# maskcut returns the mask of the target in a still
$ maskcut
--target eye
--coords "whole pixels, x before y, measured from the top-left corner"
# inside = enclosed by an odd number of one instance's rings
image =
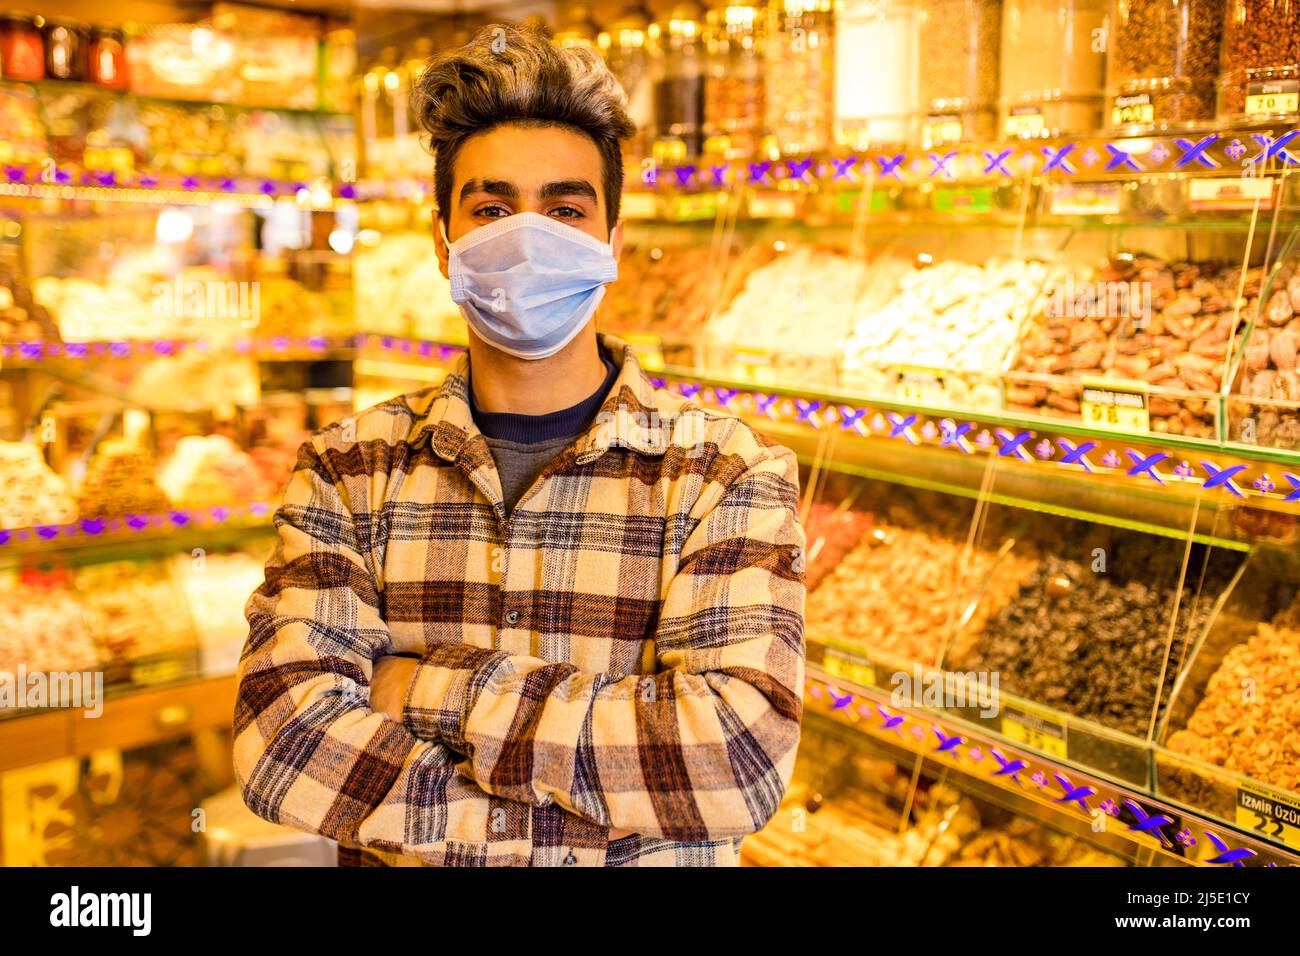
[[[585,217],[584,211],[572,205],[563,205],[555,208],[550,211],[550,215],[564,219],[576,219]]]
[[[500,218],[511,214],[509,210],[504,206],[500,204],[491,204],[482,207],[474,211],[473,215],[477,217],[490,218]]]

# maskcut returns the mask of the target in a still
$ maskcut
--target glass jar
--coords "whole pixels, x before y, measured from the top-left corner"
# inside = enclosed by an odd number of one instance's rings
[[[919,62],[925,66],[919,71],[921,144],[927,149],[940,144],[964,141],[985,141],[997,138],[997,104],[999,80],[1002,9],[1002,0],[926,0],[919,13]]]
[[[623,10],[609,26],[598,35],[598,46],[604,57],[608,67],[621,84],[628,100],[628,114],[637,127],[635,135],[623,144],[625,157],[636,161],[649,154],[654,125],[652,87],[647,39],[652,16],[641,0],[635,0],[632,4]]]
[[[88,79],[97,85],[114,89],[125,89],[127,85],[124,32],[120,29],[96,27],[91,30],[88,63]]]
[[[23,13],[6,13],[0,16],[0,60],[5,78],[24,81],[33,81],[43,79],[45,74],[42,36],[36,18]]]
[[[400,84],[395,48],[385,48],[378,59],[361,78],[359,129],[368,176],[385,176],[394,174],[396,167],[393,99]]]
[[[792,155],[827,150],[832,142],[835,89],[835,17],[832,0],[769,0],[766,42],[767,64],[765,98],[767,117],[766,127],[781,152]]]
[[[1228,0],[1223,27],[1222,68],[1219,103],[1219,116],[1230,119],[1248,116],[1252,119],[1283,118],[1300,111],[1300,0]]]
[[[1111,11],[1107,77],[1107,120],[1111,128],[1134,132],[1159,128],[1193,125],[1214,119],[1220,44],[1223,26],[1222,0],[1114,0]]]
[[[716,7],[708,14],[706,33],[708,56],[705,90],[706,152],[728,158],[735,158],[754,155],[759,144],[764,114],[763,28],[766,13],[755,3],[735,2]]]
[[[87,56],[89,36],[89,26],[77,22],[62,20],[46,20],[43,30],[45,63],[45,73],[47,78],[72,81],[83,81],[87,75]]]
[[[881,144],[902,145],[912,141],[912,124],[918,111],[919,37],[918,9],[912,0],[840,0],[836,10],[836,47],[834,112],[836,139],[840,146],[860,150]]]
[[[648,36],[654,82],[655,151],[662,162],[677,162],[702,152],[704,108],[704,76],[705,50],[703,42],[703,10],[697,3],[688,0],[673,6],[667,18],[651,25]]]
[[[1004,0],[1001,58],[1001,114],[1004,134],[1011,137],[1047,137],[1099,130],[1102,125],[1106,32],[1106,0]]]
[[[562,47],[584,46],[596,48],[600,29],[593,18],[591,7],[580,2],[569,5],[561,17],[552,41]]]

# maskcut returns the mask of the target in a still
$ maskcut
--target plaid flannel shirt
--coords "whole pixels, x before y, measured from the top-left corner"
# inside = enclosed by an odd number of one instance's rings
[[[621,370],[592,427],[553,461],[507,517],[493,458],[469,411],[466,356],[440,386],[393,399],[319,431],[303,447],[275,524],[279,540],[245,612],[251,628],[239,669],[233,758],[245,801],[261,817],[339,840],[341,862],[363,865],[736,865],[741,838],[772,818],[790,778],[799,739],[803,674],[804,534],[797,521],[797,465],[792,452],[758,435],[739,419],[653,388],[625,342],[602,336]],[[393,652],[420,656],[401,724],[369,708],[369,682],[375,660]]]

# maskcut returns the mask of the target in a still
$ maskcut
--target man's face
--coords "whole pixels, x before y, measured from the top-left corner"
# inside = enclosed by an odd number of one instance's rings
[[[616,259],[622,250],[622,221],[617,222],[612,232],[607,228],[607,209],[603,193],[601,156],[592,139],[564,127],[532,127],[504,124],[465,141],[455,159],[447,233],[452,243],[469,232],[496,219],[529,211],[553,218],[603,241],[610,241]],[[448,276],[448,252],[439,233],[436,210],[432,224],[441,270]]]

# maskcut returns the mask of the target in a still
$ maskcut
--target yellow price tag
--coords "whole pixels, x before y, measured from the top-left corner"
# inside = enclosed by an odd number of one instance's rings
[[[1292,113],[1300,111],[1300,81],[1285,81],[1252,83],[1248,85],[1245,101],[1245,114],[1250,115]]]
[[[1066,726],[1058,716],[1048,711],[1038,709],[1026,704],[1018,704],[1013,708],[1004,705],[1001,716],[1001,734],[1028,749],[1062,759],[1067,758],[1068,754]]]
[[[935,115],[930,117],[922,124],[922,144],[926,148],[939,144],[960,142],[963,135],[963,126],[960,118],[948,115]]]
[[[1274,842],[1282,844],[1293,849],[1300,850],[1300,800],[1292,796],[1254,786],[1242,784],[1238,789],[1235,821],[1238,827],[1256,832]]]
[[[769,350],[757,347],[737,346],[731,349],[735,375],[742,380],[758,384],[772,384],[776,377],[773,355]]]
[[[89,170],[129,173],[134,169],[134,158],[129,148],[121,147],[96,147],[88,146],[84,148],[83,159],[85,167]]]
[[[715,193],[687,193],[673,196],[670,218],[674,221],[693,221],[714,218],[717,213],[718,204]]]
[[[166,683],[176,680],[185,675],[186,669],[181,659],[177,656],[162,656],[138,661],[132,666],[131,677],[133,683],[142,685]]]
[[[1004,128],[1007,136],[1014,137],[1033,135],[1043,131],[1046,127],[1045,120],[1041,111],[1036,109],[1015,108],[1005,119]]]
[[[899,398],[910,403],[926,405],[942,404],[946,395],[946,387],[941,373],[932,369],[908,367],[902,367],[896,371],[896,387]]]
[[[642,368],[648,371],[663,371],[664,363],[661,338],[657,335],[646,333],[626,333],[623,339],[634,348],[636,357]]]
[[[865,687],[875,687],[875,673],[873,664],[866,658],[827,648],[823,661],[823,668],[828,675]]]
[[[1081,418],[1084,424],[1104,430],[1131,432],[1148,432],[1150,428],[1148,397],[1145,386],[1140,383],[1118,382],[1090,379],[1085,379],[1080,405]]]
[[[1117,126],[1140,125],[1150,124],[1154,122],[1154,109],[1150,94],[1139,94],[1115,97],[1112,107],[1112,125]]]
[[[748,203],[748,212],[750,217],[756,219],[791,219],[796,218],[798,210],[798,202],[794,195],[787,193],[755,193],[750,195]]]

